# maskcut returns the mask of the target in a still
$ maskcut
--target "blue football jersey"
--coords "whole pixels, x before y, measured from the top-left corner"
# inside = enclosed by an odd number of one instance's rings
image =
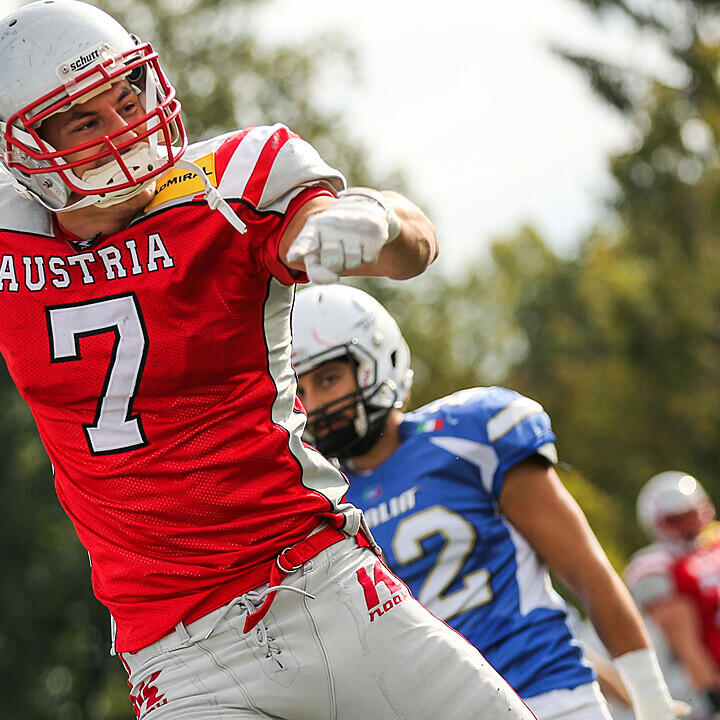
[[[407,414],[400,428],[401,447],[374,471],[365,474],[346,470],[351,482],[347,500],[364,509],[369,524],[393,571],[405,581],[419,601],[472,642],[523,698],[554,690],[575,687],[595,680],[593,670],[584,662],[581,648],[569,628],[564,601],[552,588],[546,566],[519,532],[498,511],[498,501],[507,469],[535,453],[556,462],[555,439],[548,416],[539,403],[506,388],[488,387],[461,391]]]

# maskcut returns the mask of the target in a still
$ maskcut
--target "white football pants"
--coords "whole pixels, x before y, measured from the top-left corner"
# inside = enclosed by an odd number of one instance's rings
[[[582,685],[571,690],[566,689],[552,691],[526,699],[525,702],[539,720],[613,720],[610,710],[597,682]]]
[[[259,718],[290,720],[532,720],[533,714],[472,645],[421,606],[369,548],[360,548],[354,539],[345,539],[328,548],[286,578],[283,584],[311,594],[313,598],[287,589],[279,591],[265,619],[247,635],[242,630],[246,614],[257,602],[253,592],[185,627],[180,624],[173,633],[135,653],[120,655],[129,673],[130,693],[138,718],[154,720],[247,720]]]

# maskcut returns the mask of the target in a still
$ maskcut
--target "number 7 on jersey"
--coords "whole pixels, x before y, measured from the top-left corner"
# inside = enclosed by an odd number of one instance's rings
[[[83,426],[91,454],[96,455],[124,452],[147,445],[140,416],[132,414],[132,403],[138,390],[147,352],[148,339],[139,305],[134,292],[81,303],[48,307],[46,312],[52,362],[81,361],[80,344],[81,338],[104,333],[114,333],[114,342],[104,383],[99,399],[93,423]]]

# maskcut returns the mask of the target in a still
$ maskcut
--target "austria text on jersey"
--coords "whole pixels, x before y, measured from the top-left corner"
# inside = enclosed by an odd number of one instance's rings
[[[111,244],[97,249],[64,256],[54,255],[46,259],[42,256],[3,254],[0,263],[0,292],[41,291],[49,284],[59,289],[64,289],[76,284],[90,285],[95,283],[99,275],[109,281],[174,267],[174,261],[159,233],[147,234],[146,242],[139,243],[136,239],[129,239],[120,244]]]

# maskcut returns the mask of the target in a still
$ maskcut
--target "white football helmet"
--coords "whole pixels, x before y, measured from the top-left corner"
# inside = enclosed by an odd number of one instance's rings
[[[711,521],[715,515],[715,507],[702,486],[693,476],[681,471],[665,471],[654,476],[642,487],[637,499],[637,516],[640,525],[649,537],[657,540],[674,541],[688,539],[679,537],[666,519],[693,511],[697,513],[697,529]]]
[[[410,352],[396,322],[380,303],[368,294],[351,286],[333,284],[301,290],[297,295],[293,315],[293,344],[292,361],[299,376],[330,360],[348,359],[356,370],[357,390],[341,400],[346,400],[338,410],[338,401],[331,403],[333,411],[329,414],[327,405],[308,414],[306,438],[327,456],[345,458],[368,451],[379,437],[386,417],[392,408],[402,408],[412,385],[413,372],[410,366]],[[321,437],[312,431],[321,423],[329,427],[333,419],[354,405],[356,410],[352,426],[328,432]]]
[[[111,17],[96,7],[76,0],[41,0],[24,6],[0,20],[0,161],[13,177],[18,191],[41,202],[48,209],[55,211],[94,204],[102,207],[122,202],[139,193],[179,160],[187,147],[186,135],[179,115],[180,107],[175,91],[159,65],[157,54],[148,43],[142,43]],[[42,122],[51,115],[65,111],[107,90],[112,83],[124,78],[136,89],[146,114],[125,127],[88,142],[58,151],[43,140],[39,131]],[[96,167],[77,177],[73,168],[91,162]],[[72,161],[64,159],[75,152],[90,150],[94,153]],[[71,191],[81,196],[80,200],[68,206]]]

